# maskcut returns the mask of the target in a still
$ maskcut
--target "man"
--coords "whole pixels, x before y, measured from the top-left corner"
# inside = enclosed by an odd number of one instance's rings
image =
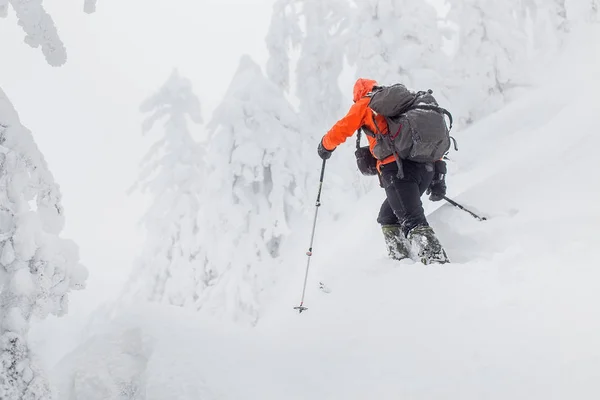
[[[386,193],[386,198],[381,207],[377,221],[381,224],[388,253],[391,258],[400,260],[414,256],[425,264],[450,262],[446,253],[426,219],[420,198],[426,190],[432,201],[440,201],[446,193],[445,175],[447,165],[441,160],[434,163],[419,163],[408,160],[402,160],[403,178],[398,177],[399,170],[394,154],[382,160],[378,160],[377,165],[382,185]],[[369,107],[370,97],[367,96],[378,83],[373,80],[360,78],[354,85],[354,103],[345,117],[339,120],[324,136],[318,146],[318,154],[323,159],[328,159],[336,148],[361,127],[371,132],[388,133],[388,128],[385,118],[380,115],[375,115]],[[371,153],[376,143],[376,139],[367,134]]]

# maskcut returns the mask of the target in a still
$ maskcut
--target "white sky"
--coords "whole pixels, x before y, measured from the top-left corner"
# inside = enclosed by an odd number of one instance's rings
[[[96,14],[83,14],[83,0],[45,0],[44,5],[54,18],[70,58],[65,66],[56,69],[46,65],[40,50],[23,44],[23,34],[10,9],[8,19],[0,19],[0,84],[15,106],[24,125],[30,128],[62,190],[67,219],[65,236],[72,238],[80,245],[82,260],[90,270],[89,288],[73,298],[72,311],[78,311],[78,303],[101,302],[114,289],[119,288],[139,251],[141,236],[135,225],[146,207],[140,195],[127,196],[125,192],[137,178],[139,161],[151,142],[141,137],[139,104],[166,80],[174,66],[193,81],[196,94],[201,98],[205,123],[224,93],[243,53],[247,53],[263,64],[267,54],[264,40],[270,19],[272,0],[126,0],[99,0]]]

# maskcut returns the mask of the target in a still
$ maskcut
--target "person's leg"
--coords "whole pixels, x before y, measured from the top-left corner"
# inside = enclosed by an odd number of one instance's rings
[[[377,222],[382,225],[399,225],[400,223],[396,215],[391,207],[387,198],[382,203],[377,219]]]
[[[394,163],[384,165],[382,169],[382,181],[386,194],[388,203],[393,212],[396,216],[402,228],[405,237],[410,230],[419,225],[428,225],[424,212],[420,198],[427,188],[433,176],[433,172],[426,171],[424,164],[419,164],[407,161],[403,161],[404,176],[402,179],[398,178],[397,173],[398,169]]]
[[[425,192],[433,177],[433,166],[403,161],[404,177],[401,179],[397,177],[397,168],[384,168],[382,179],[389,204],[400,223],[404,235],[408,240],[415,258],[425,264],[436,263],[444,263],[449,261],[433,230],[427,222],[420,197]]]
[[[434,264],[432,263],[442,264],[450,262],[445,251],[431,226],[420,225],[413,228],[408,234],[407,238],[412,254],[412,258],[425,264]]]
[[[409,243],[402,231],[401,226],[387,199],[385,199],[382,205],[378,216],[377,221],[381,226],[387,251],[390,258],[397,260],[405,259],[410,257],[409,250]]]

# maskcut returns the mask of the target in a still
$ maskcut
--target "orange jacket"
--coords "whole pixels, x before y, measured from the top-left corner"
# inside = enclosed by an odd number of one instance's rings
[[[353,89],[354,95],[354,103],[346,115],[335,124],[325,135],[322,140],[323,147],[328,150],[333,150],[356,132],[360,127],[364,126],[372,132],[376,133],[375,122],[376,121],[380,131],[387,134],[388,128],[384,117],[380,115],[375,116],[375,121],[371,110],[368,105],[371,98],[365,97],[378,83],[373,80],[360,78],[356,82]],[[393,155],[383,160],[378,160],[377,167],[379,170],[380,165],[396,161]],[[369,142],[369,146],[372,154],[377,139],[366,135]]]

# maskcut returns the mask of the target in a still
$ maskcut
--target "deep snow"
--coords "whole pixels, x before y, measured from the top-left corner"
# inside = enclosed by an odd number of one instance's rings
[[[457,135],[461,151],[451,154],[448,196],[490,219],[483,223],[446,204],[426,202],[430,220],[454,263],[440,267],[387,261],[375,217],[384,192],[375,189],[337,221],[318,225],[305,305],[310,309],[299,316],[291,307],[298,305],[306,259],[303,252],[308,241],[308,228],[286,266],[257,327],[239,328],[175,308],[145,304],[119,313],[110,322],[100,310],[87,330],[87,341],[54,368],[54,379],[63,399],[525,399],[597,399],[600,395],[600,328],[597,250],[600,246],[600,182],[595,169],[600,141],[598,133],[600,48],[576,46],[539,73],[538,86],[523,91],[509,106]],[[574,35],[574,39],[600,37],[598,30]],[[351,157],[350,145],[332,157]],[[332,293],[319,291],[318,282],[325,282]]]

